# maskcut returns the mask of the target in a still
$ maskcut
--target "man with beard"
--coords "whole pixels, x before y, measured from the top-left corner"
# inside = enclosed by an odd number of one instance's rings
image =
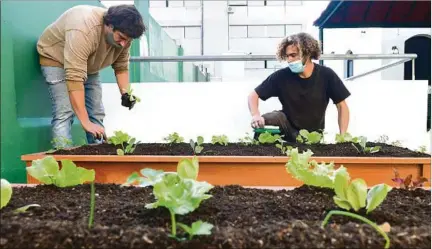
[[[111,65],[114,71],[120,93],[121,104],[130,110],[135,104],[135,96],[128,95],[128,90],[130,86],[129,77],[129,61],[131,44],[133,39],[138,39],[146,30],[142,17],[134,5],[123,5],[113,6],[108,9],[96,6],[78,5],[67,10],[44,30],[37,43],[37,50],[39,54],[42,73],[46,81],[52,104],[52,134],[55,148],[62,147],[68,147],[67,143],[61,142],[67,140],[72,141],[71,128],[75,114],[86,133],[88,144],[96,143],[98,139],[106,139],[103,121],[105,114],[102,99],[102,89],[98,71]]]

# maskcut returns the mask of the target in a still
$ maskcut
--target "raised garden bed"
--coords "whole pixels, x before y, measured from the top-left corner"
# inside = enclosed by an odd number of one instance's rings
[[[200,163],[200,172],[199,179],[204,180],[216,185],[223,185],[236,184],[244,186],[300,186],[302,183],[288,174],[285,167],[289,159],[275,144],[254,144],[230,143],[226,145],[202,143],[203,148],[198,155]],[[96,182],[103,183],[124,183],[130,174],[145,167],[167,171],[175,171],[178,162],[181,158],[194,155],[194,151],[189,143],[139,143],[131,154],[117,155],[118,146],[112,144],[86,145],[70,149],[64,149],[51,152],[36,153],[22,156],[22,160],[30,167],[32,160],[40,159],[48,155],[54,156],[57,160],[70,159],[80,166],[96,170]],[[299,143],[291,144],[286,142],[283,146],[292,146],[302,152],[308,149],[313,151],[312,159],[318,162],[334,163],[336,167],[342,165],[349,169],[351,176],[365,179],[369,186],[381,183],[392,184],[393,171],[394,167],[404,176],[411,174],[414,178],[419,177],[430,178],[431,155],[383,143],[367,143],[368,147],[381,146],[380,151],[373,153],[361,153],[350,143],[322,144],[314,144],[310,145]],[[33,177],[28,176],[28,183],[38,183]],[[425,185],[430,187],[430,179]]]
[[[333,201],[334,190],[305,186],[290,190],[279,190],[249,189],[238,186],[216,186],[208,192],[213,195],[210,199],[204,200],[196,210],[186,215],[178,215],[176,220],[189,225],[199,219],[214,224],[210,235],[196,235],[191,240],[179,241],[168,236],[171,230],[170,215],[166,208],[146,209],[145,205],[154,201],[151,187],[141,188],[104,184],[95,184],[96,194],[94,224],[92,228],[87,227],[89,214],[90,186],[86,184],[65,188],[58,188],[54,186],[43,186],[14,188],[12,198],[8,205],[1,210],[1,223],[0,244],[2,248],[153,248],[157,249],[174,248],[204,249],[209,248],[219,249],[266,248],[384,248],[385,240],[374,229],[360,221],[342,216],[332,216],[327,225],[321,228],[321,224],[327,214],[331,210],[339,209]],[[390,248],[430,248],[431,240],[430,213],[431,194],[429,190],[417,189],[411,191],[392,188],[383,203],[367,215],[362,208],[358,213],[380,225],[386,222],[392,227],[388,233],[390,240]],[[12,210],[34,202],[41,207],[29,208],[26,213],[15,214]],[[178,228],[177,233],[179,237],[185,236],[184,231]]]

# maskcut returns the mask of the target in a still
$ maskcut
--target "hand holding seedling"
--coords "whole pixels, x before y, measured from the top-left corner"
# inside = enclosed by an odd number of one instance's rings
[[[121,97],[122,103],[121,101],[122,106],[128,107],[130,111],[133,108],[136,102],[140,102],[142,100],[136,96],[132,94],[132,90],[133,91],[130,85],[128,86],[127,92],[123,93]]]

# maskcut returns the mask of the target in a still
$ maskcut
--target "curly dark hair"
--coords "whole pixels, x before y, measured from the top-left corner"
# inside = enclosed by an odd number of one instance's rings
[[[319,41],[318,41],[309,34],[302,32],[300,33],[294,34],[286,37],[282,39],[277,48],[276,57],[279,61],[284,61],[286,58],[286,48],[291,45],[297,46],[299,50],[300,56],[305,59],[307,58],[312,59],[318,59],[321,54],[321,50]]]
[[[114,6],[111,6],[106,13],[103,18],[104,24],[114,26],[113,30],[117,30],[123,33],[129,37],[135,39],[141,37],[146,30],[143,20],[141,15],[134,5],[118,5]]]

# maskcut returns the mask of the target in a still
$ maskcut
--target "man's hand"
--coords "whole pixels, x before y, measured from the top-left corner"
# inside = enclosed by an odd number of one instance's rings
[[[85,131],[91,133],[95,138],[100,139],[106,139],[105,131],[103,127],[99,125],[95,124],[90,121],[83,123],[82,125]]]
[[[126,93],[122,94],[121,98],[121,102],[122,106],[129,107],[129,110],[131,110],[135,104],[136,103],[136,99],[132,94],[132,99],[131,96],[131,95],[127,94],[129,93]]]
[[[251,124],[252,128],[264,128],[265,122],[264,118],[260,115],[254,115],[252,118]]]

